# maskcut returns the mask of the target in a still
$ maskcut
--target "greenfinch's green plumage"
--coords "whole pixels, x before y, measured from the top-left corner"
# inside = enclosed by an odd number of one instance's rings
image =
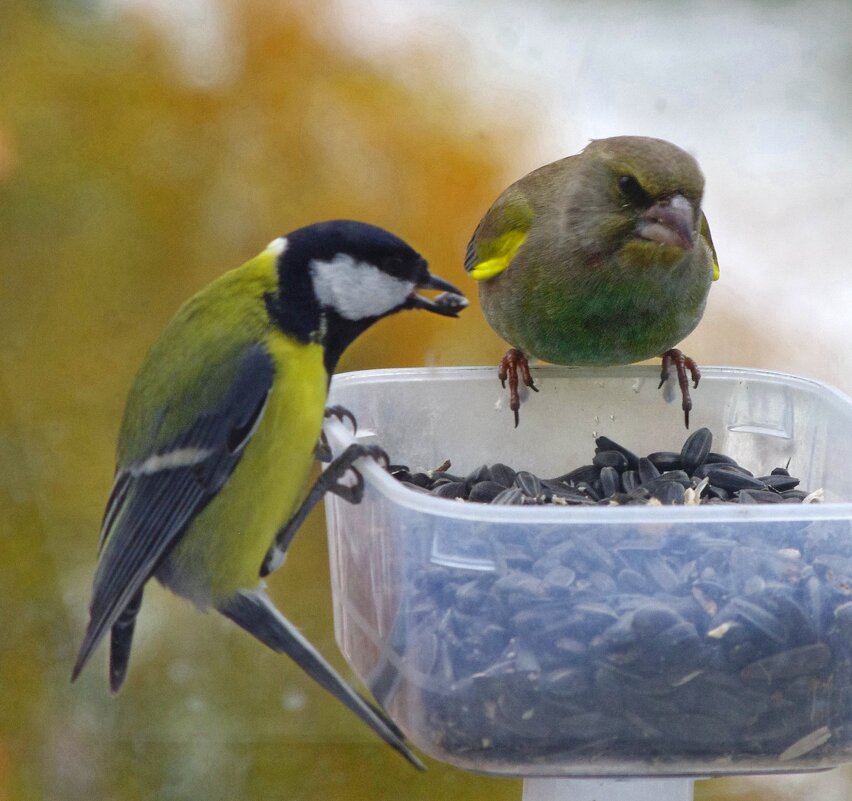
[[[592,141],[581,153],[541,167],[507,188],[483,217],[468,245],[465,267],[478,282],[481,305],[491,327],[522,354],[566,365],[621,365],[665,354],[693,330],[702,317],[711,282],[718,277],[718,266],[707,223],[701,209],[704,181],[696,160],[678,147],[659,139],[625,136]]]
[[[387,717],[352,690],[271,603],[261,586],[278,531],[297,510],[321,428],[330,376],[343,350],[372,323],[403,308],[421,308],[452,316],[465,304],[461,298],[440,305],[416,294],[416,288],[456,290],[428,272],[426,262],[404,242],[379,228],[350,221],[332,221],[302,228],[276,240],[254,259],[219,278],[184,304],[148,353],[129,393],[119,437],[115,479],[102,524],[99,560],[94,579],[89,623],[73,673],[76,678],[100,640],[110,632],[110,685],[117,692],[126,675],[134,626],[145,583],[152,577],[202,608],[215,608],[271,647],[288,655],[410,760],[418,764]]]

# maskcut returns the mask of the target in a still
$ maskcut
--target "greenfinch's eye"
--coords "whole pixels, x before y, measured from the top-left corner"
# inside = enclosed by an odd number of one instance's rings
[[[623,175],[618,178],[618,188],[627,200],[636,205],[644,205],[648,200],[648,196],[637,179],[631,175]]]

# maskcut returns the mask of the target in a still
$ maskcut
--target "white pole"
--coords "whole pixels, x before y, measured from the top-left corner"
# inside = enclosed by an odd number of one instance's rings
[[[694,780],[687,778],[618,779],[526,778],[523,784],[523,801],[692,801]]]

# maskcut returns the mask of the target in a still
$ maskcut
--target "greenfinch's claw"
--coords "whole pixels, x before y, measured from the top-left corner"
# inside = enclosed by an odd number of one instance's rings
[[[507,378],[509,386],[509,407],[514,415],[514,427],[518,428],[520,403],[519,388],[519,372],[524,385],[536,392],[540,390],[535,386],[531,375],[527,358],[522,352],[512,347],[506,353],[500,363],[498,371],[498,378],[501,382],[502,387],[505,388]]]
[[[697,388],[701,375],[698,366],[694,360],[683,354],[678,348],[673,348],[662,354],[661,378],[658,389],[666,382],[670,375],[673,366],[677,376],[682,398],[682,403],[681,407],[684,414],[685,427],[689,429],[689,419],[692,403],[689,388],[689,379],[686,374],[688,370],[693,383],[693,388]]]

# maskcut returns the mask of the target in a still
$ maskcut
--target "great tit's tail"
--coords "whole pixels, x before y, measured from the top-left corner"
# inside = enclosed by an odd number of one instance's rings
[[[143,598],[143,588],[140,587],[109,629],[111,638],[109,677],[111,691],[116,694],[124,682],[128,667],[136,619]],[[99,643],[107,630],[104,618],[91,618],[72,673],[72,681],[76,680],[96,647]]]
[[[368,702],[355,692],[313,646],[281,613],[261,591],[242,591],[227,602],[217,607],[220,612],[276,652],[287,654],[314,680],[344,704],[413,765],[422,771],[426,768],[407,746],[400,731],[384,712]]]
[[[122,685],[126,676],[137,615],[141,605],[144,590],[140,588],[123,611],[111,629],[111,642],[109,672],[110,689],[113,693],[117,693]]]

